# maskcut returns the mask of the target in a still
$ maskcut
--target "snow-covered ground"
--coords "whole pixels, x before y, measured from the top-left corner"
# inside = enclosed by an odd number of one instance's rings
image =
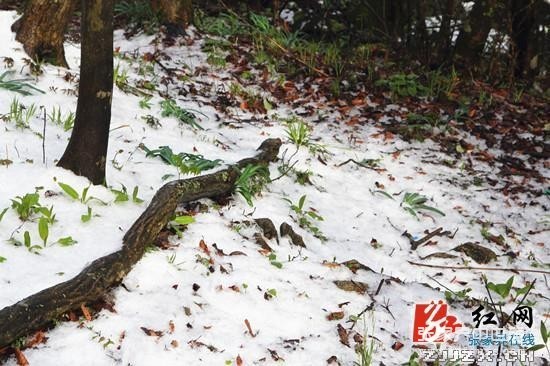
[[[206,200],[208,211],[198,213],[181,238],[171,237],[172,249],[149,251],[113,293],[114,312],[103,310],[91,321],[63,322],[47,333],[48,341],[23,351],[31,365],[211,365],[253,364],[324,365],[334,355],[342,366],[358,361],[353,335],[375,335],[374,359],[390,366],[408,361],[412,353],[412,321],[414,304],[445,299],[443,285],[456,292],[467,289],[472,298],[484,299],[487,295],[480,276],[484,272],[490,282],[503,283],[513,274],[515,289],[537,279],[532,295],[535,324],[532,329],[540,344],[539,323],[549,316],[548,285],[542,273],[432,268],[417,266],[410,262],[434,265],[542,269],[549,263],[547,197],[541,196],[522,207],[486,183],[486,177],[499,179],[489,166],[474,160],[476,184],[471,171],[441,164],[450,158],[431,142],[409,144],[395,136],[385,135],[377,123],[349,126],[340,122],[334,110],[313,105],[324,118],[307,117],[312,139],[327,150],[321,155],[302,146],[292,159],[295,169],[311,172],[311,184],[299,185],[293,173],[271,182],[251,208],[240,195],[223,207]],[[92,186],[87,194],[106,201],[106,205],[94,200],[84,204],[67,196],[56,182],[68,183],[79,192],[90,184],[85,180],[55,166],[71,134],[48,121],[42,152],[43,112],[59,106],[64,114],[76,110],[75,81],[67,81],[66,73],[78,74],[79,45],[65,45],[70,70],[44,65],[44,73],[30,82],[46,93],[23,96],[0,88],[0,114],[7,114],[14,97],[28,107],[34,103],[38,108],[28,128],[16,128],[15,123],[0,120],[0,210],[11,205],[13,198],[38,191],[41,206],[53,207],[57,221],[51,225],[47,245],[35,254],[10,242],[10,238],[23,242],[24,232],[29,231],[32,244],[42,246],[36,220],[22,222],[15,211],[9,208],[0,224],[0,309],[38,291],[73,277],[93,260],[120,248],[122,237],[170,173],[177,179],[177,169],[148,156],[138,147],[142,143],[148,147],[170,146],[174,152],[200,153],[209,159],[222,159],[227,165],[252,155],[261,142],[268,137],[282,137],[287,159],[297,148],[286,136],[284,124],[275,116],[290,116],[304,110],[280,103],[265,115],[256,115],[232,106],[225,116],[215,109],[209,95],[238,81],[227,72],[209,67],[199,38],[162,50],[171,57],[164,65],[188,70],[189,78],[178,84],[158,85],[165,70],[153,64],[154,72],[138,76],[139,61],[119,57],[114,61],[127,69],[130,83],[145,78],[152,80],[163,94],[172,96],[181,107],[194,110],[204,130],[194,130],[171,117],[161,117],[159,93],[150,100],[151,110],[139,108],[140,97],[114,89],[106,183],[114,189],[139,187],[141,202],[114,203],[115,195],[106,187]],[[252,237],[260,230],[254,224],[246,225],[255,218],[270,218],[277,227],[287,221],[303,238],[307,248],[292,245],[287,237],[267,240],[277,258],[267,257]],[[0,12],[0,57],[12,58],[17,77],[27,77],[28,69],[22,59],[27,57],[9,29],[16,16],[13,12]],[[151,36],[139,36],[127,41],[119,30],[114,37],[119,53],[144,54],[158,50]],[[297,203],[305,194],[304,210],[313,209],[323,220],[310,219],[326,238],[323,242],[298,224],[287,200]],[[415,218],[400,205],[405,192],[416,192],[429,198],[427,204],[445,212],[445,216],[427,211]],[[451,249],[469,241],[494,250],[498,257],[488,264],[476,264],[470,257]],[[457,234],[437,237],[413,251],[405,230],[418,240],[439,227]],[[340,290],[333,281],[351,281],[367,283],[366,293]],[[473,308],[457,302],[451,309],[462,321],[471,325]],[[491,234],[502,235],[508,248],[500,247],[482,236],[483,222]],[[355,273],[340,263],[355,260],[375,271],[359,270]],[[340,165],[349,160],[376,159],[373,170],[351,163]],[[149,114],[158,118],[162,126],[154,130],[141,117]],[[431,253],[453,253],[455,258],[423,258]],[[55,241],[70,236],[78,243],[63,247]],[[278,177],[281,162],[270,165],[271,177]],[[85,224],[80,218],[90,207],[94,216]],[[201,241],[211,250],[213,263],[204,263],[207,256]],[[349,320],[371,307],[355,325]],[[476,149],[485,150],[484,144],[469,137]],[[343,344],[342,328],[349,334],[349,346]],[[541,163],[534,166],[548,176],[548,170]],[[200,93],[181,93],[193,85]],[[360,113],[355,104],[347,114]],[[5,364],[17,364],[13,356]],[[514,252],[514,262],[506,252]],[[207,72],[195,72],[206,66]]]

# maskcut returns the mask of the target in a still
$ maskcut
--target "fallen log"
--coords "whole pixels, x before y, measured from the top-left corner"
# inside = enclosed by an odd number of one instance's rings
[[[266,139],[258,149],[259,153],[254,157],[244,159],[229,167],[211,174],[169,182],[159,189],[146,209],[126,233],[120,250],[95,260],[72,279],[41,291],[0,310],[0,349],[9,346],[18,339],[40,329],[47,327],[62,315],[72,310],[80,308],[81,305],[98,301],[113,287],[120,283],[144,254],[146,246],[153,243],[159,233],[172,217],[178,205],[199,199],[226,196],[233,192],[235,182],[240,173],[240,169],[250,164],[267,164],[276,160],[281,143],[281,139]]]

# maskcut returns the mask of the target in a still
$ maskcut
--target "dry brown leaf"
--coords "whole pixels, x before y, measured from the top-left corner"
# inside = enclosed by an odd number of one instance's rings
[[[230,253],[229,256],[241,256],[239,255],[247,256],[246,254],[240,251],[234,251]]]
[[[333,281],[336,286],[341,289],[345,291],[352,292],[356,292],[360,294],[364,294],[368,288],[368,284],[362,282],[350,280],[335,280],[337,281]]]
[[[164,333],[162,331],[158,331],[144,327],[140,327],[140,328],[145,334],[149,336],[153,336],[162,337]]]
[[[325,260],[326,261],[323,261],[322,265],[332,269],[339,268],[340,266],[340,264],[335,262],[329,262]]]
[[[238,355],[236,359],[236,362],[237,366],[243,366],[244,364],[244,363],[240,355]]]
[[[15,348],[15,354],[17,362],[17,365],[22,366],[29,366],[29,363],[22,351],[18,348]]]
[[[339,337],[341,343],[348,347],[350,347],[349,342],[349,334],[347,330],[340,324],[338,324],[337,329]]]
[[[87,321],[91,321],[92,319],[91,313],[85,305],[86,304],[81,304],[81,307],[80,307],[83,314],[83,315]]]
[[[327,320],[332,321],[336,320],[340,320],[344,318],[344,311],[339,311],[337,312],[332,312],[327,315]]]
[[[248,330],[249,334],[253,337],[254,337],[258,334],[256,333],[254,333],[252,329],[251,325],[248,319],[245,319],[244,322]]]
[[[210,250],[209,250],[207,245],[204,240],[201,239],[199,243],[199,247],[203,252],[209,256],[210,256]]]
[[[270,352],[271,358],[275,361],[284,361],[284,358],[283,358],[277,354],[276,350],[272,350],[268,348],[269,354]]]
[[[358,98],[353,99],[351,103],[353,104],[351,105],[358,106],[364,104],[365,102],[363,98],[358,97]]]
[[[25,348],[30,348],[42,343],[45,343],[47,339],[48,339],[43,331],[37,331],[31,340],[27,341],[25,345]]]
[[[171,319],[169,322],[169,329],[168,333],[171,334],[175,331],[175,325],[173,321]]]
[[[392,346],[391,348],[396,351],[399,351],[404,345],[404,344],[398,341],[396,341]]]

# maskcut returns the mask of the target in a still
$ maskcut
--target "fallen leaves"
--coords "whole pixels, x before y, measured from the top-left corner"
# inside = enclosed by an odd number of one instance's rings
[[[92,318],[91,314],[89,310],[85,305],[86,304],[81,304],[81,306],[80,308],[84,317],[87,321],[91,321],[92,319]]]
[[[337,312],[333,312],[329,313],[326,317],[329,321],[339,320],[343,319],[345,314],[344,311],[339,311]]]
[[[22,351],[18,348],[15,348],[15,354],[18,366],[29,366],[29,363]]]
[[[349,334],[347,330],[340,324],[337,325],[337,330],[340,342],[341,343],[346,346],[349,347],[350,347],[349,342]]]
[[[165,334],[164,333],[163,331],[155,330],[144,327],[140,327],[140,328],[146,335],[151,336],[161,337]]]
[[[362,282],[350,280],[336,280],[332,282],[339,288],[345,291],[352,292],[356,292],[360,294],[365,294],[368,288],[368,284]]]
[[[215,346],[206,344],[202,342],[198,341],[198,339],[196,339],[188,342],[188,344],[192,349],[201,348],[203,347],[214,353],[218,353],[220,351]]]

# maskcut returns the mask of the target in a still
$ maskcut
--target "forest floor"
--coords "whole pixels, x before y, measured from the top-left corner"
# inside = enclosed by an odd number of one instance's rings
[[[513,278],[512,290],[498,298],[502,285],[491,296],[510,314],[532,282],[536,282],[523,303],[532,307],[534,344],[541,343],[540,324],[550,316],[548,273],[549,269],[548,162],[536,157],[544,142],[542,137],[524,130],[506,145],[529,142],[531,154],[496,144],[458,127],[459,116],[449,116],[446,121],[421,125],[431,137],[420,141],[403,132],[410,110],[408,104],[363,92],[348,100],[330,99],[321,94],[314,78],[304,83],[273,79],[237,58],[217,67],[204,50],[205,37],[191,30],[186,37],[171,39],[142,35],[126,38],[121,30],[115,32],[116,70],[107,171],[107,186],[90,186],[87,180],[55,166],[70,137],[70,113],[76,110],[79,55],[79,44],[65,44],[69,69],[31,64],[9,28],[17,14],[0,11],[1,65],[43,92],[25,96],[0,88],[0,214],[0,309],[77,274],[92,260],[121,248],[122,237],[158,189],[169,180],[191,175],[144,151],[167,146],[175,153],[201,154],[204,164],[220,158],[220,167],[250,156],[264,139],[277,136],[283,140],[279,162],[270,166],[271,180],[250,205],[237,193],[227,202],[206,201],[181,208],[182,220],[195,221],[187,225],[172,224],[182,232],[166,231],[100,309],[71,313],[54,328],[38,335],[22,352],[31,365],[338,365],[353,365],[361,360],[355,351],[371,344],[376,365],[416,364],[412,339],[414,305],[444,300],[465,327],[476,327],[472,313],[489,294],[482,276],[496,285]],[[38,206],[54,209],[55,219],[45,236],[36,212],[23,222],[15,208],[22,197],[32,200],[38,192]],[[277,228],[286,222],[303,238],[303,246],[261,228],[253,219],[269,218]],[[10,111],[15,99],[25,107],[19,117]],[[14,355],[3,358],[6,365],[22,364]],[[490,127],[492,137],[501,142],[499,126]],[[479,110],[465,111],[472,119]],[[543,348],[536,355],[548,358]],[[519,322],[510,328],[526,328]],[[436,109],[424,100],[427,110]]]

